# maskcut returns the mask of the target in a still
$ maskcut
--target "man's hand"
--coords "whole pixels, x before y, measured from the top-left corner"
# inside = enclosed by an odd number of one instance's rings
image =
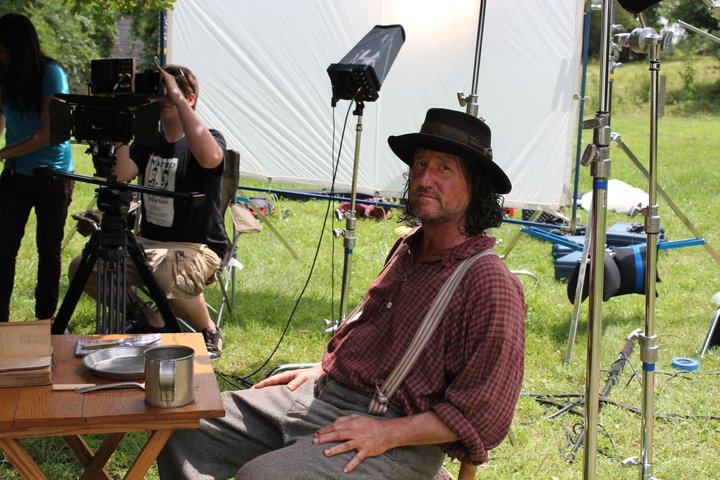
[[[174,105],[178,105],[178,103],[182,101],[186,101],[186,99],[178,86],[174,76],[171,75],[162,68],[158,67],[159,72],[163,79],[166,91],[165,99],[169,104]]]
[[[257,389],[269,386],[278,385],[286,385],[292,392],[310,378],[317,378],[324,374],[324,372],[320,364],[309,368],[287,371],[273,376],[259,382],[251,388]]]
[[[394,447],[388,426],[388,420],[380,420],[364,415],[353,414],[348,416],[340,417],[331,424],[319,430],[314,434],[313,443],[318,444],[333,442],[344,442],[326,449],[323,453],[328,457],[354,450],[358,453],[342,468],[344,473],[349,473],[366,458],[380,455]]]

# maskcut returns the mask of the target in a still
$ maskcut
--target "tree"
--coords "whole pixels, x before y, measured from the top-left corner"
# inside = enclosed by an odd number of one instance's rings
[[[662,14],[671,23],[681,20],[698,28],[706,30],[710,32],[717,31],[718,27],[718,22],[709,14],[707,6],[702,2],[698,0],[693,1],[687,0],[665,0],[660,6]],[[692,53],[705,54],[714,54],[716,57],[720,52],[720,44],[716,43],[702,35],[694,33],[689,33],[686,43],[684,46],[686,50]]]
[[[141,40],[143,44],[143,50],[139,56],[140,57],[139,68],[150,68],[154,67],[154,58],[158,53],[160,30],[160,10],[155,11],[149,10],[132,16],[132,27],[131,32],[134,38]]]
[[[4,0],[0,5],[0,14],[11,12],[23,13],[31,19],[37,30],[44,52],[62,64],[67,71],[70,79],[71,89],[74,93],[87,93],[86,83],[89,78],[91,60],[109,57],[116,37],[116,22],[121,14],[129,14],[139,18],[144,18],[159,10],[171,8],[175,0]]]

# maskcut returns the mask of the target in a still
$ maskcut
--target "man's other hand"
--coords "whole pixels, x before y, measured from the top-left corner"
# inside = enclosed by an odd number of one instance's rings
[[[257,389],[269,386],[278,385],[286,385],[292,392],[310,378],[317,378],[323,375],[324,373],[320,364],[318,365],[304,369],[292,370],[274,375],[257,383],[252,388]]]
[[[331,424],[319,430],[314,434],[313,443],[320,444],[331,442],[343,442],[326,449],[323,453],[328,457],[354,450],[358,453],[343,467],[343,472],[347,474],[357,467],[364,458],[377,456],[394,447],[389,434],[388,421],[380,420],[364,415],[353,414],[348,416],[340,417]]]

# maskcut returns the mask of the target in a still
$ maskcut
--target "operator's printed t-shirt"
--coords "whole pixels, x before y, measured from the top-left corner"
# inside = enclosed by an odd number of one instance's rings
[[[175,191],[176,179],[178,163],[178,158],[163,158],[152,153],[149,158],[146,168],[145,175],[145,185],[151,187],[163,190]],[[145,203],[145,213],[147,221],[156,225],[164,227],[172,227],[174,216],[174,202],[172,197],[147,194],[142,197]]]

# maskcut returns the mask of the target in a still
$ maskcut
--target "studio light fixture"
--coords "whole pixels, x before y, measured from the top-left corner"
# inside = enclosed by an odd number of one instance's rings
[[[405,40],[405,33],[402,25],[376,25],[337,63],[331,64],[327,69],[332,85],[332,107],[336,105],[337,101],[341,99],[361,101],[377,101],[379,91],[399,51]]]

